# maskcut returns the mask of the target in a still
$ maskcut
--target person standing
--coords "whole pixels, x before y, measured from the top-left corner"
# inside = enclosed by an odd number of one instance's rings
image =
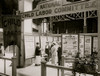
[[[57,63],[57,47],[55,42],[54,42],[52,47],[51,50],[52,55],[51,57],[52,61],[51,59],[52,64],[56,65]]]
[[[4,48],[3,44],[1,42],[0,47],[0,56],[4,56],[5,55]]]
[[[41,52],[40,45],[37,41],[35,51],[35,66],[36,66],[40,65],[41,59]]]
[[[58,65],[61,65],[61,61],[62,55],[61,43],[60,41],[58,44],[59,45],[58,48],[57,52],[58,54]]]
[[[46,53],[48,57],[47,56],[47,61],[49,61],[50,55],[50,47],[49,42],[46,42],[45,50],[45,54]]]

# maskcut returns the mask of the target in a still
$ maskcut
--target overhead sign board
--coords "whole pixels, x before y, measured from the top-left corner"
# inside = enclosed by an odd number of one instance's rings
[[[3,30],[4,44],[5,48],[9,45],[14,44],[19,46],[20,48],[20,42],[21,38],[20,40],[21,36],[21,18],[22,17],[18,16],[13,15],[15,16],[10,16],[6,15],[8,16],[2,16],[2,22]]]
[[[22,17],[23,19],[32,18],[34,19],[39,18],[47,17],[59,15],[70,14],[71,13],[82,12],[92,10],[97,10],[97,1],[95,0],[91,0],[89,1],[83,1],[75,3],[64,4],[62,1],[54,1],[48,2],[41,4],[43,3],[39,4],[38,5],[38,9],[36,10],[31,11],[22,13]]]

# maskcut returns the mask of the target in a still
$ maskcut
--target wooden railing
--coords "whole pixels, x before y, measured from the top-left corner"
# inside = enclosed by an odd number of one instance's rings
[[[46,64],[46,62],[44,61],[41,62],[41,76],[46,76],[47,71],[47,67],[53,68],[58,70],[57,75],[58,76],[59,76],[59,70],[61,70],[61,76],[64,76],[64,70],[70,71],[73,72],[73,76],[77,75],[76,74],[76,73],[73,68],[68,68],[64,66],[64,61],[65,59],[63,55],[62,57],[62,66],[58,66],[54,65]],[[90,74],[94,76],[100,76],[100,73],[98,72],[96,73],[84,73],[86,74]],[[73,59],[70,61],[68,61],[68,63],[72,62],[73,63],[74,62]],[[81,72],[77,72],[80,73],[81,75]],[[69,60],[69,59],[68,58],[68,60]],[[70,76],[70,75],[69,74],[69,76]]]
[[[53,68],[58,70],[57,74],[58,73],[57,75],[59,76],[59,71],[61,68],[61,76],[65,76],[64,75],[63,69],[64,70],[72,71],[74,69],[67,68],[63,66],[58,66],[54,65],[46,64],[45,60],[44,62],[41,62],[41,76],[46,76],[47,71],[46,67],[48,67]]]
[[[12,76],[16,76],[16,57],[8,58],[4,57],[0,57],[0,59],[4,60],[4,73],[1,74],[6,75],[7,75],[6,72],[6,60],[8,60],[12,62]]]

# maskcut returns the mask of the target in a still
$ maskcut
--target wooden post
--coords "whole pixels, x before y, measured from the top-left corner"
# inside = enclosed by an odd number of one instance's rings
[[[84,21],[83,32],[86,33],[87,33],[87,23],[86,12],[84,12]]]
[[[64,66],[64,56],[62,54],[62,61],[61,65]],[[64,70],[61,70],[61,76],[64,76]]]
[[[62,61],[61,65],[64,66],[64,56],[62,54]]]
[[[52,19],[52,17],[50,17],[50,33],[54,32],[53,31]]]
[[[59,76],[59,67],[57,70],[57,76]]]
[[[98,10],[97,9],[98,19],[98,60],[99,58],[98,63],[98,70],[100,73],[100,0],[97,0]]]
[[[24,39],[24,20],[22,18],[21,25],[21,47],[20,48],[17,52],[17,57],[18,55],[17,59],[18,63],[18,67],[20,68],[25,66],[25,52]],[[18,0],[18,9],[21,13],[24,12],[24,8],[25,10],[24,5],[24,1],[26,0]],[[20,6],[21,6],[21,7],[20,8]]]
[[[15,56],[15,43],[13,46],[13,56]]]
[[[16,57],[12,57],[12,76],[17,76],[16,73]]]
[[[46,61],[42,61],[44,62],[41,62],[41,76],[46,76]]]
[[[4,74],[6,74],[6,60],[4,58]]]
[[[20,67],[24,67],[25,65],[25,52],[24,39],[24,21],[22,21],[21,24],[21,47],[19,51],[19,56],[20,60],[19,58],[20,62],[19,60],[20,66]]]

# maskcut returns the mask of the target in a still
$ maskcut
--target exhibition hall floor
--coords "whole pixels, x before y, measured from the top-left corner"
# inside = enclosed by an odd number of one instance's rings
[[[17,68],[17,75],[15,76],[41,76],[41,65],[39,66],[35,66],[34,62],[32,65],[22,68]],[[57,71],[57,69],[52,68],[48,68],[47,66],[47,69],[46,76],[58,76]],[[11,65],[11,61],[6,61],[6,74],[10,76],[12,76],[12,70]],[[0,73],[4,73],[4,60],[1,60],[0,58]],[[63,76],[73,76],[71,73],[71,71],[66,71],[66,75]],[[86,75],[83,74],[79,75],[78,72],[76,76],[94,76],[92,75],[88,75],[84,74]],[[9,54],[4,55],[9,58],[11,58],[13,55],[9,53]],[[61,71],[60,69],[59,76],[61,76]]]
[[[34,62],[33,64],[24,68],[17,68],[17,76],[41,76],[41,65],[39,66],[35,66]],[[12,72],[11,61],[8,61],[7,59],[6,64],[6,74],[10,76],[12,76]],[[47,69],[47,76],[57,76],[57,70],[56,69],[48,68]],[[4,73],[4,60],[0,59],[0,73]],[[6,52],[5,57],[10,58],[14,57],[13,56],[11,53],[7,53]]]

